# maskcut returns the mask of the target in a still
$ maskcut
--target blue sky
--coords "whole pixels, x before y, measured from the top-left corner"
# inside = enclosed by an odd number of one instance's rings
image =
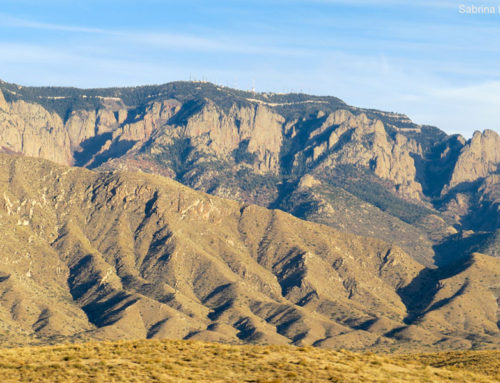
[[[448,132],[471,136],[474,130],[492,129],[500,131],[500,1],[424,0],[419,1],[397,0],[327,0],[203,1],[53,0],[0,0],[0,79],[25,85],[60,85],[84,87],[99,87],[161,83],[177,80],[201,79],[241,89],[255,88],[260,91],[297,92],[337,96],[352,105],[406,113],[417,123],[436,125]],[[458,11],[461,4],[468,6],[496,6],[497,14],[463,14]]]

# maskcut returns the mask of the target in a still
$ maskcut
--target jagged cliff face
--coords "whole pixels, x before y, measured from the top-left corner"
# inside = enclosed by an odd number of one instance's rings
[[[386,127],[380,119],[370,118],[364,113],[357,114],[341,109],[327,115],[322,111],[314,118],[289,120],[262,102],[249,106],[237,107],[235,103],[226,112],[208,99],[199,107],[186,106],[174,99],[147,103],[144,107],[129,112],[122,102],[121,107],[105,105],[96,110],[72,110],[63,125],[56,113],[50,113],[38,105],[21,101],[7,103],[2,95],[0,99],[3,122],[2,146],[10,150],[32,156],[42,157],[63,164],[74,163],[74,155],[85,150],[81,145],[100,137],[104,138],[88,154],[106,154],[113,145],[128,142],[136,148],[162,155],[162,147],[175,145],[179,139],[189,140],[187,160],[197,157],[194,162],[208,159],[234,163],[235,152],[240,149],[252,171],[259,174],[281,174],[291,164],[284,164],[281,157],[287,154],[293,156],[291,168],[333,168],[340,165],[352,165],[372,170],[375,175],[391,182],[399,195],[417,200],[423,200],[422,176],[417,171],[418,159],[425,159],[426,154],[418,140],[422,128],[417,126],[405,129],[392,126]],[[442,191],[447,191],[462,183],[475,181],[496,172],[499,162],[499,135],[492,131],[477,132],[469,143],[465,143],[453,167],[453,172]],[[287,152],[284,143],[300,137],[302,142],[295,142],[295,150]],[[112,150],[108,159],[123,157],[130,147],[113,155]],[[445,149],[442,158],[449,153]],[[148,142],[153,136],[155,142]],[[180,110],[183,116],[177,116]]]
[[[448,185],[448,190],[463,183],[468,183],[483,179],[499,171],[500,159],[500,136],[495,132],[491,130],[485,130],[483,133],[476,131],[470,141],[465,144],[460,153],[457,161],[454,167],[450,181]]]
[[[226,114],[210,101],[200,112],[190,117],[184,126],[177,126],[173,128],[180,131],[178,137],[184,137],[189,138],[195,151],[215,158],[224,162],[231,157],[233,152],[239,148],[242,143],[246,143],[246,151],[255,156],[253,169],[257,172],[264,173],[279,173],[279,155],[282,143],[282,126],[285,119],[264,106],[259,106],[238,108],[234,106]],[[162,134],[165,136],[173,137],[168,127]]]
[[[498,259],[478,253],[452,268],[440,270],[425,269],[398,247],[379,240],[340,232],[326,226],[300,220],[284,212],[217,198],[188,188],[166,178],[136,173],[101,173],[55,165],[46,161],[3,154],[0,161],[0,335],[12,343],[26,343],[94,339],[155,338],[183,338],[236,343],[249,342],[353,348],[388,347],[399,348],[433,346],[445,348],[493,347],[500,342],[497,320],[500,264]]]
[[[68,133],[64,128],[61,118],[55,113],[51,113],[39,105],[20,101],[7,104],[0,90],[0,148],[8,151],[20,153],[30,156],[48,159],[61,164],[72,164],[72,155]]]
[[[393,183],[395,188],[401,195],[418,200],[422,195],[422,187],[417,181],[415,161],[412,156],[422,156],[422,149],[414,139],[409,139],[398,132],[391,139],[383,123],[377,119],[368,119],[366,114],[362,113],[356,116],[345,110],[340,110],[329,115],[319,128],[312,130],[308,138],[310,143],[305,147],[303,151],[296,154],[296,163],[302,155],[307,165],[312,165],[320,171],[324,169],[334,168],[340,165],[352,165],[372,170],[374,174]]]
[[[498,133],[491,131],[477,132],[469,142],[458,136],[449,137],[437,129],[413,124],[405,116],[350,107],[335,99],[308,96],[253,94],[197,83],[172,83],[147,92],[141,88],[79,92],[76,96],[68,90],[26,88],[2,86],[9,102],[0,96],[0,145],[4,150],[49,159],[61,164],[71,164],[104,170],[139,170],[171,177],[191,187],[219,196],[283,209],[299,217],[323,223],[339,229],[396,242],[423,264],[431,264],[436,256],[436,245],[452,238],[463,241],[462,230],[486,230],[493,234],[498,228],[498,171],[500,150]],[[314,177],[314,187],[306,187],[305,176]],[[60,102],[72,102],[61,111]]]

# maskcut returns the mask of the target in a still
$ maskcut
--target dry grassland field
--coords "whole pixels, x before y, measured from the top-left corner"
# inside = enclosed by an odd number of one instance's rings
[[[97,342],[81,344],[5,349],[0,351],[0,377],[3,382],[203,382],[269,382],[425,382],[500,382],[500,351],[445,352],[441,353],[388,355],[368,353],[355,353],[343,350],[328,350],[311,347],[269,346],[239,346],[189,341],[144,341]]]

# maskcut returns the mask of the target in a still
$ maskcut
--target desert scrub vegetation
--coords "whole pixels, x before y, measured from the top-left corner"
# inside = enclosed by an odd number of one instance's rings
[[[498,360],[500,352],[474,352],[431,354],[407,356],[391,356],[368,353],[362,354],[341,350],[327,350],[310,347],[234,345],[216,344],[191,341],[172,341],[145,340],[141,341],[99,342],[67,345],[5,349],[0,350],[0,376],[3,382],[188,382],[253,382],[257,383],[302,382],[494,382],[498,376]],[[494,368],[490,362],[497,360]],[[483,363],[489,367],[483,370]],[[459,359],[460,363],[452,362]]]

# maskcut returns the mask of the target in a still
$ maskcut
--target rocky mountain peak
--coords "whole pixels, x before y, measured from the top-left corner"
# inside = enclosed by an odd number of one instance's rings
[[[471,139],[465,145],[461,151],[455,166],[447,190],[449,190],[463,183],[469,183],[485,177],[489,174],[497,172],[500,164],[500,136],[494,130],[486,130],[483,132],[476,131]]]

